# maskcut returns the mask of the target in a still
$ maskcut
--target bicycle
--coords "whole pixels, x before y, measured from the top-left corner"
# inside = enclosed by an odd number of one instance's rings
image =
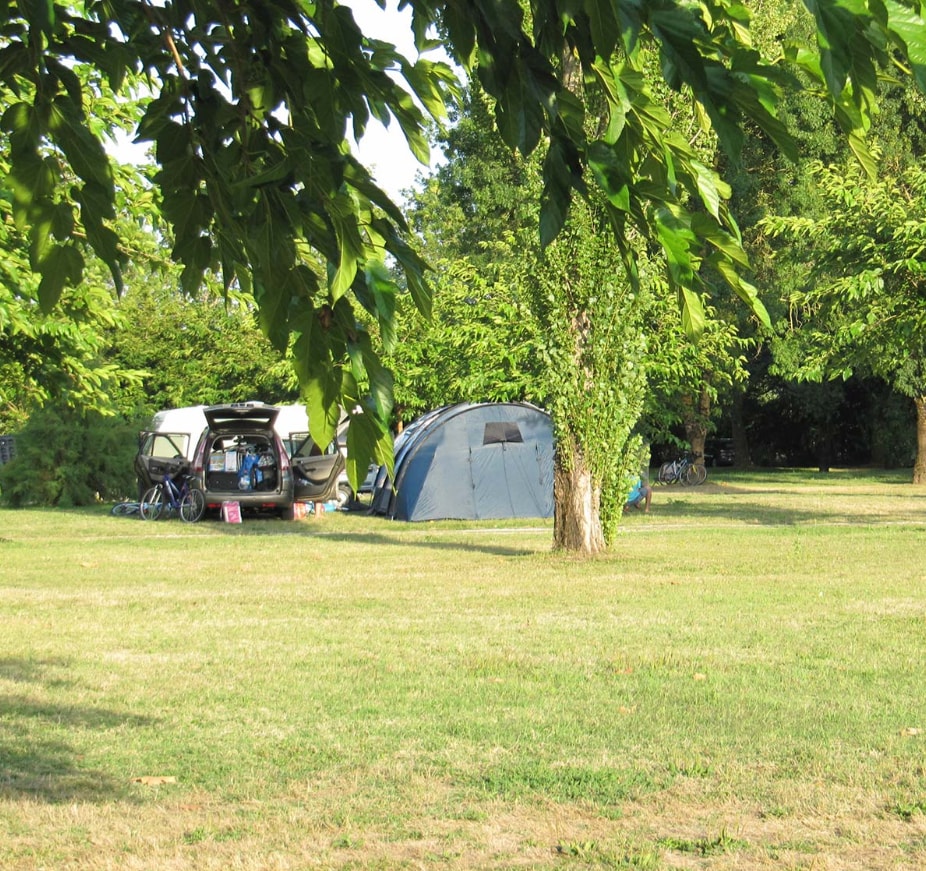
[[[205,512],[205,496],[201,490],[191,486],[191,475],[180,475],[180,485],[170,474],[165,474],[162,482],[156,484],[146,491],[139,506],[139,512],[143,520],[157,520],[166,512],[167,516],[174,511],[179,512],[181,519],[186,522],[196,522],[201,519]]]
[[[131,516],[140,513],[140,502],[124,501],[113,505],[110,512],[112,516]]]
[[[696,462],[695,455],[687,454],[677,459],[664,463],[660,468],[658,474],[659,482],[664,484],[681,483],[687,485],[700,485],[706,480],[707,474],[705,466]]]

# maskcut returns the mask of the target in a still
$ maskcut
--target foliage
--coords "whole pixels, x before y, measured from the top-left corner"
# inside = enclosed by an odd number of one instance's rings
[[[635,290],[626,277],[623,262],[610,238],[605,209],[577,202],[560,236],[544,250],[538,242],[535,196],[542,186],[542,165],[536,158],[521,158],[504,148],[485,120],[495,104],[474,83],[443,145],[447,160],[415,199],[414,226],[421,228],[422,247],[431,261],[437,263],[435,324],[400,341],[396,361],[399,385],[413,385],[419,395],[433,385],[443,401],[485,398],[533,400],[550,411],[557,437],[557,467],[589,473],[595,494],[594,525],[601,521],[604,541],[612,541],[626,493],[625,479],[628,466],[636,463],[636,441],[630,438],[639,415],[645,383],[643,322],[650,300],[644,281]],[[456,303],[450,313],[439,311],[442,296]],[[556,490],[557,511],[563,513],[562,492]]]
[[[533,308],[544,338],[539,347],[542,363],[540,381],[555,427],[558,467],[563,470],[587,470],[599,500],[601,530],[606,544],[613,542],[628,489],[627,478],[637,460],[639,441],[633,434],[643,406],[646,387],[645,357],[648,339],[645,325],[652,301],[644,283],[634,287],[624,275],[621,262],[602,225],[602,212],[586,207],[573,209],[572,217],[556,241],[524,262],[524,284],[530,289]]]
[[[859,366],[887,379],[899,392],[914,398],[926,396],[926,345],[923,340],[926,312],[922,304],[922,277],[926,269],[926,172],[913,166],[894,176],[883,176],[874,181],[862,177],[853,167],[816,165],[815,174],[828,209],[825,215],[816,219],[770,216],[761,225],[771,236],[790,242],[781,256],[794,258],[809,267],[806,287],[790,299],[796,321],[803,323],[800,373],[806,378],[847,377]]]
[[[526,400],[543,404],[545,398],[539,376],[541,363],[538,348],[544,337],[531,312],[529,282],[522,264],[535,258],[537,212],[533,200],[539,189],[539,167],[536,160],[522,160],[507,148],[491,125],[491,102],[475,83],[464,91],[462,103],[453,116],[453,127],[437,137],[446,159],[413,197],[410,218],[422,253],[433,267],[434,301],[430,319],[414,313],[402,298],[397,313],[397,340],[384,358],[396,374],[396,407],[407,417],[452,402]]]
[[[15,226],[0,194],[0,321],[0,432],[13,431],[24,423],[32,409],[51,399],[78,407],[107,407],[111,391],[138,384],[138,373],[104,360],[105,333],[118,328],[121,323],[110,287],[97,271],[88,268],[82,285],[63,289],[55,306],[47,312],[40,305],[41,288],[28,263],[26,239]],[[4,164],[0,157],[0,172]]]
[[[503,268],[500,263],[494,277],[487,276],[468,257],[455,260],[444,258],[430,261],[435,265],[435,296],[432,315],[429,319],[403,305],[396,320],[399,335],[393,351],[383,358],[396,373],[395,393],[397,419],[407,421],[438,406],[467,401],[539,401],[537,338],[529,308],[518,296],[518,289],[498,281],[498,274]],[[503,256],[512,256],[509,247]]]
[[[791,296],[792,320],[801,326],[782,342],[778,354],[783,358],[789,339],[800,362],[791,367],[801,377],[812,380],[849,377],[857,370],[883,378],[898,392],[914,399],[920,418],[926,403],[926,309],[922,302],[923,278],[926,268],[926,172],[914,164],[895,173],[885,172],[875,181],[861,177],[853,167],[816,165],[814,171],[828,210],[816,220],[794,216],[771,216],[760,225],[773,237],[790,243],[780,255],[806,265],[809,283]],[[921,435],[914,467],[914,482],[926,483],[926,445]]]
[[[92,504],[97,501],[119,499],[135,492],[133,461],[137,446],[138,425],[117,417],[105,416],[93,411],[83,412],[63,403],[50,403],[33,412],[24,428],[16,436],[16,456],[9,462],[0,466],[0,492],[5,503],[16,507],[39,505],[68,507]]]
[[[707,317],[705,330],[696,341],[689,341],[685,335],[677,309],[669,303],[664,294],[654,293],[654,308],[646,319],[646,330],[649,337],[647,368],[649,386],[644,415],[646,434],[651,441],[671,440],[671,432],[692,413],[688,406],[690,398],[706,391],[713,411],[720,398],[737,384],[745,382],[748,377],[746,354],[756,340],[743,337],[735,318],[722,318],[710,302],[703,303]],[[707,428],[711,421],[710,417],[698,422]]]
[[[160,210],[170,229],[173,256],[184,265],[183,286],[192,291],[210,267],[221,269],[227,286],[239,285],[258,301],[265,329],[279,350],[288,349],[290,332],[298,335],[291,349],[320,432],[333,427],[339,402],[350,408],[362,402],[377,416],[359,415],[351,434],[369,452],[385,453],[387,434],[376,423],[388,414],[391,385],[353,314],[348,291],[376,318],[388,320],[394,288],[383,265],[386,255],[395,258],[418,305],[427,309],[422,263],[402,240],[403,218],[347,150],[345,136],[348,122],[359,136],[371,116],[397,120],[418,156],[426,157],[422,113],[387,72],[396,68],[429,111],[439,116],[453,88],[447,67],[422,59],[412,65],[384,43],[362,37],[348,9],[326,1],[299,13],[284,2],[220,6],[207,2],[158,6],[118,0],[77,9],[46,4],[8,3],[0,40],[6,49],[0,80],[9,99],[1,121],[12,162],[10,177],[14,215],[31,236],[31,267],[41,275],[39,296],[44,308],[51,311],[67,284],[79,284],[83,273],[83,247],[88,246],[109,266],[116,286],[121,286],[123,259],[113,227],[116,185],[87,109],[85,94],[95,86],[79,72],[93,67],[115,92],[142,82],[152,95],[137,131],[138,139],[154,143]]]
[[[430,306],[423,261],[406,245],[403,217],[348,152],[346,130],[361,135],[371,117],[398,123],[415,154],[427,155],[420,105],[438,119],[456,90],[449,67],[420,58],[410,63],[388,44],[362,35],[348,9],[328,0],[296,7],[287,0],[218,4],[209,0],[154,5],[133,0],[111,0],[77,7],[7,1],[0,33],[0,80],[6,109],[0,121],[11,162],[9,184],[15,220],[29,236],[30,266],[41,276],[37,296],[49,312],[69,285],[80,283],[88,245],[109,267],[118,288],[123,257],[113,227],[115,186],[89,106],[89,91],[146,87],[152,95],[136,133],[155,146],[160,209],[170,227],[174,257],[184,264],[184,286],[192,289],[211,266],[255,298],[265,330],[280,351],[290,348],[308,404],[316,442],[326,443],[340,406],[358,409],[350,435],[353,453],[389,459],[388,417],[393,385],[354,313],[356,303],[388,332],[396,289],[383,264],[393,257],[418,308]],[[591,1],[586,4],[531,3],[527,24],[516,0],[474,4],[466,0],[409,0],[418,49],[433,45],[430,30],[436,24],[451,57],[476,76],[496,101],[495,120],[506,143],[526,155],[544,142],[544,185],[540,214],[541,241],[547,244],[564,228],[573,191],[586,192],[590,175],[605,193],[609,221],[631,277],[635,275],[632,235],[639,233],[663,253],[688,332],[701,331],[701,266],[710,265],[759,315],[765,311],[740,273],[748,265],[726,205],[727,187],[672,128],[660,101],[653,99],[639,62],[642,47],[653,46],[669,87],[691,94],[704,125],[730,154],[738,153],[745,124],[754,124],[788,153],[794,142],[775,114],[780,91],[795,81],[753,49],[745,7],[723,0],[704,7],[677,0],[654,3]],[[876,68],[900,48],[921,83],[926,79],[926,32],[918,6],[908,0],[843,5],[842,0],[807,0],[819,31],[819,52],[788,46],[787,58],[823,89],[858,155],[867,157],[861,138],[872,109]],[[564,57],[575,58],[606,104],[604,128],[589,135],[583,100],[557,72]]]
[[[260,330],[252,300],[235,295],[225,298],[207,295],[188,300],[179,289],[169,285],[170,272],[139,278],[131,283],[118,305],[122,327],[108,334],[106,356],[116,367],[144,372],[144,381],[133,389],[123,390],[111,397],[125,415],[141,409],[151,412],[163,408],[258,399],[271,402],[293,401],[298,393],[298,385],[284,355],[275,350]]]

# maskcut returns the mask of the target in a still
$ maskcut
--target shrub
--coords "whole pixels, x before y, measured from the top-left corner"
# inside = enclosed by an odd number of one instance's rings
[[[117,417],[107,417],[95,412],[85,412],[66,407],[48,406],[35,412],[21,431],[16,434],[17,455],[0,469],[0,492],[3,502],[14,507],[37,505],[70,507],[91,504],[96,501],[121,499],[135,492],[133,461],[137,448],[137,425]]]

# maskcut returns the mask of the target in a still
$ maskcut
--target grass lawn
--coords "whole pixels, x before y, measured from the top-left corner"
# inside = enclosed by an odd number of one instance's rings
[[[550,523],[407,525],[349,513],[294,522],[248,519],[240,526],[115,518],[101,509],[0,511],[0,868],[144,871],[291,869],[926,869],[926,497],[900,473],[713,472],[702,488],[656,487],[651,514],[629,514],[611,553],[589,561],[553,554]]]

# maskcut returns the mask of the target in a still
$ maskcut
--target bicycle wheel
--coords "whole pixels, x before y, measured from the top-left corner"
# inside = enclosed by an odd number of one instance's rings
[[[157,520],[161,515],[165,506],[165,497],[162,484],[157,484],[147,490],[139,506],[139,512],[143,520]]]
[[[694,485],[698,485],[705,482],[707,474],[706,469],[703,465],[693,464],[687,468],[685,476],[686,483]]]
[[[192,489],[183,496],[180,505],[180,515],[183,521],[188,522],[196,522],[201,519],[205,511],[205,498],[203,492],[198,489]]]
[[[676,479],[675,462],[667,462],[662,464],[658,472],[658,479],[660,483],[667,484],[671,483]]]
[[[112,516],[129,516],[139,512],[139,503],[135,502],[119,502],[112,506],[111,513]]]

